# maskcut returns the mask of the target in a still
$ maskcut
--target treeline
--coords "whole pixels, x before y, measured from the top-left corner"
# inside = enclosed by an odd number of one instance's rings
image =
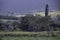
[[[43,31],[52,30],[53,27],[53,30],[58,30],[56,29],[60,27],[60,25],[53,23],[53,21],[52,21],[50,16],[45,16],[43,17],[39,16],[27,15],[25,16],[20,18],[19,21],[12,21],[14,22],[7,21],[7,23],[2,24],[5,26],[0,26],[0,30],[1,29],[8,31],[13,31],[17,29],[20,29],[22,31]],[[1,21],[0,20],[0,22],[1,22]],[[10,23],[10,24],[9,25],[9,23]]]

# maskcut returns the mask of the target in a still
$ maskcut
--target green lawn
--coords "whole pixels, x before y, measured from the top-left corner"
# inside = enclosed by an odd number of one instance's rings
[[[2,40],[60,40],[60,37],[3,37]]]

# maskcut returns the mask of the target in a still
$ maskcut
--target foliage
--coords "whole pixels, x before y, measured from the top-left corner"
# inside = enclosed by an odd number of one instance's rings
[[[21,29],[27,31],[28,29],[28,25],[29,27],[30,21],[31,23],[34,18],[34,16],[26,16],[22,18],[21,23]]]
[[[40,29],[45,30],[44,28],[48,28],[46,27],[49,26],[49,17],[41,17],[30,15],[31,16],[26,16],[22,18],[21,23],[21,27],[23,30],[30,31],[39,31],[42,30]]]
[[[1,36],[0,39],[1,40],[2,40]]]

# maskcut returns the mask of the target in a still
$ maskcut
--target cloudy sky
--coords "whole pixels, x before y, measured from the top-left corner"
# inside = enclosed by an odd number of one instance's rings
[[[45,5],[48,4],[49,6],[49,10],[60,10],[60,0],[0,0],[0,13],[15,12],[18,13],[22,13],[35,11],[44,11],[45,9]]]

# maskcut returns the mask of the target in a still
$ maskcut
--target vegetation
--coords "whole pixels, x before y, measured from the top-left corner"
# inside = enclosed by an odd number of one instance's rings
[[[21,23],[21,27],[23,30],[30,31],[42,31],[47,29],[47,26],[49,26],[49,16],[47,17],[43,17],[30,15],[28,16],[26,16],[22,18]]]
[[[18,27],[20,30],[22,30],[22,31],[48,31],[51,30],[52,27],[54,26],[55,27],[56,24],[53,24],[53,21],[50,21],[51,19],[50,16],[45,16],[45,17],[42,17],[37,15],[37,16],[33,16],[33,15],[26,15],[25,17],[21,17],[19,22],[16,21],[14,21],[12,23],[11,22],[7,21],[7,24],[5,23],[3,28],[5,29],[5,31],[13,31],[16,30]],[[10,25],[8,23],[10,23]],[[1,22],[1,21],[0,21]],[[6,24],[6,25],[5,24]],[[8,26],[7,25],[8,25]],[[57,27],[57,26],[56,27]],[[1,28],[0,28],[1,29]],[[6,30],[7,29],[7,30]]]
[[[0,40],[2,40],[2,37],[0,37]]]
[[[58,37],[3,37],[2,40],[60,40],[60,38]]]

